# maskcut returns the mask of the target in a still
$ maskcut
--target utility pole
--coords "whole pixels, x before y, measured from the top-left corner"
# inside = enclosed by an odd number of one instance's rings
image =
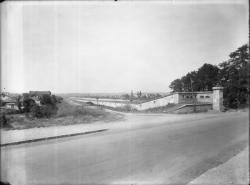
[[[193,107],[193,111],[196,112],[196,96],[194,94],[192,82],[193,84],[193,82],[190,76],[190,80],[192,93],[193,104],[194,106]]]
[[[99,106],[99,101],[98,103],[99,97],[96,97],[97,106],[98,104]]]
[[[133,100],[133,90],[131,90],[130,101],[131,103]]]

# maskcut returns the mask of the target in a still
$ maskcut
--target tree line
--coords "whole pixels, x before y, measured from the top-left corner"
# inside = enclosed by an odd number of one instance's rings
[[[249,85],[250,68],[249,63],[249,48],[247,44],[246,44],[229,54],[229,59],[223,62],[218,65],[214,65],[206,63],[197,70],[187,73],[186,75],[171,82],[169,86],[174,92],[181,92],[185,91],[189,92],[194,91],[211,91],[213,86],[219,85],[224,87],[224,106],[231,108],[238,108],[243,107],[248,105]]]

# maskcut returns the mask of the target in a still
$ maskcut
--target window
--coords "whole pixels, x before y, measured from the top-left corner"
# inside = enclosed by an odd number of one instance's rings
[[[206,96],[206,98],[210,98],[210,96]]]
[[[186,96],[187,100],[189,97],[190,96]]]
[[[204,98],[204,96],[200,96],[200,98]]]

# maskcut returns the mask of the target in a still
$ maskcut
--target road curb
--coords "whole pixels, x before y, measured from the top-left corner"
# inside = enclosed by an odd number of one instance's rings
[[[15,142],[0,144],[0,147],[10,146],[11,145],[16,145],[28,143],[43,141],[48,140],[63,138],[68,137],[83,135],[95,133],[106,131],[109,129],[99,129],[101,130],[97,130],[84,132],[69,134],[62,135],[56,136],[47,137],[34,139],[27,140]]]

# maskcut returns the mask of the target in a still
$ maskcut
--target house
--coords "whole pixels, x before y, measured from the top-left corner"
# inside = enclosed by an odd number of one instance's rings
[[[9,102],[5,104],[4,108],[9,109],[13,109],[18,110],[18,106],[17,108],[16,102]]]
[[[15,98],[8,95],[4,93],[1,93],[1,100],[0,98],[1,104],[1,108],[8,109],[13,109],[18,110],[18,107],[16,102],[17,102]]]

